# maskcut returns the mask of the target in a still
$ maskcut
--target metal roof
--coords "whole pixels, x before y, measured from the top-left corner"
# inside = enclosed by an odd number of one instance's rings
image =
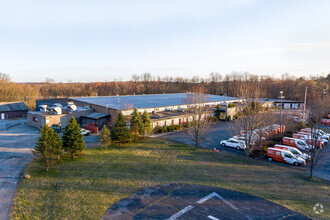
[[[123,110],[136,108],[140,109],[149,108],[160,107],[175,106],[187,104],[184,100],[187,100],[187,93],[177,93],[173,94],[168,94],[146,95],[117,96],[97,97],[70,98],[74,101],[79,101],[87,103],[101,106],[119,110]],[[207,95],[207,102],[213,102],[236,101],[240,101],[240,98],[224,96],[212,95]]]
[[[17,111],[27,111],[29,110],[27,106],[22,102],[3,102],[1,103],[0,104],[0,112],[4,112]]]
[[[94,112],[94,113],[89,114],[87,115],[81,116],[81,117],[93,119],[97,120],[105,117],[110,117],[110,115],[108,114]]]

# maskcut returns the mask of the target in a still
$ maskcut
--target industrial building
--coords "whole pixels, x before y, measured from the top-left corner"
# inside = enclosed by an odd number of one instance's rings
[[[128,121],[135,107],[141,114],[146,110],[149,114],[152,124],[152,128],[159,127],[166,125],[183,124],[192,121],[192,115],[190,109],[199,103],[189,103],[188,97],[190,93],[176,93],[172,94],[139,95],[119,96],[87,97],[37,100],[37,112],[29,112],[29,124],[36,127],[39,127],[46,123],[50,125],[53,124],[61,124],[63,128],[73,115],[82,126],[91,125],[100,129],[107,121],[113,122],[120,110],[126,116]],[[233,97],[214,95],[205,95],[206,99],[201,103],[207,107],[214,108],[218,103],[221,107],[221,115],[223,120],[232,119],[240,108],[227,108],[227,103],[236,103],[238,107],[244,99]],[[256,100],[261,103],[266,107],[281,106],[281,100],[264,98]],[[282,100],[282,108],[301,108],[304,103],[300,101]],[[71,103],[71,105],[77,106],[75,111],[64,111],[70,105],[66,103]],[[63,106],[64,113],[56,114],[55,108],[59,109],[59,105]],[[204,114],[208,116],[212,115],[212,111],[209,111]],[[40,108],[43,112],[39,112]],[[42,110],[44,108],[49,110]]]
[[[0,104],[0,118],[2,119],[6,119],[17,118],[26,117],[28,110],[29,110],[27,106],[22,102],[3,102],[1,103]]]
[[[190,93],[177,93],[173,94],[142,95],[118,96],[96,97],[71,98],[69,99],[78,106],[85,108],[92,108],[99,113],[110,114],[111,120],[115,119],[120,110],[125,116],[130,116],[136,107],[141,114],[146,110],[148,112],[152,121],[152,127],[159,127],[166,125],[181,124],[192,120],[190,111],[188,110],[194,105],[202,104],[209,107],[214,107],[219,104],[225,105],[229,103],[242,102],[242,99],[234,97],[221,96],[215,95],[205,95],[206,99],[203,103],[189,103],[188,97]],[[207,114],[210,115],[209,111]]]
[[[92,113],[95,111],[92,109],[86,109],[78,107],[77,107],[72,103],[70,102],[65,105],[59,104],[61,103],[56,103],[51,106],[45,105],[40,105],[38,111],[29,111],[27,115],[28,121],[28,125],[39,128],[46,124],[50,126],[55,125],[59,125],[63,128],[68,125],[68,123],[72,117],[76,118],[79,123],[81,120],[81,116],[87,115]]]

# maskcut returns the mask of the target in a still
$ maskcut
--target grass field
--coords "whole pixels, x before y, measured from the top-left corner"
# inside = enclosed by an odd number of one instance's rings
[[[193,151],[191,147],[158,139],[148,139],[143,141],[122,146],[114,146],[106,152],[100,148],[94,148],[83,150],[83,157],[74,161],[63,161],[47,174],[36,160],[30,163],[25,172],[31,174],[31,179],[20,181],[11,214],[11,219],[100,219],[108,208],[122,198],[129,196],[136,191],[152,185],[176,182],[214,186],[251,194],[266,199],[313,218],[330,219],[329,211],[330,203],[329,191],[330,187],[328,182],[317,179],[309,180],[306,176],[306,171],[293,167],[282,166],[275,162],[271,163],[264,161],[252,159],[247,160],[243,157],[234,155],[224,152],[213,152],[209,150],[201,150]],[[318,201],[325,206],[325,212],[320,216],[313,214],[313,207]]]

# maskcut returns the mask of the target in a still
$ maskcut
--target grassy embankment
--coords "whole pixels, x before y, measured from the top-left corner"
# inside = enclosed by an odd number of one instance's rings
[[[275,202],[293,210],[314,218],[320,217],[324,219],[330,219],[328,210],[330,206],[329,192],[330,188],[328,182],[317,179],[309,180],[306,176],[306,171],[293,167],[281,166],[275,163],[251,159],[247,160],[242,157],[223,152],[213,152],[209,150],[201,150],[193,151],[191,147],[184,145],[157,139],[148,139],[138,143],[128,144],[120,147],[116,146],[107,151],[97,148],[83,150],[84,157],[73,161],[63,161],[47,174],[36,160],[30,163],[25,172],[31,174],[31,179],[20,181],[11,215],[12,219],[100,219],[108,208],[122,198],[129,196],[136,191],[152,185],[175,182],[215,186],[251,194]],[[325,212],[322,216],[318,216],[313,213],[313,207],[318,201],[325,206]]]

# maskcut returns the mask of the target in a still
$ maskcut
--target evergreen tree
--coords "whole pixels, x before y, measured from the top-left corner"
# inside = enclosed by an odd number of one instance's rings
[[[73,159],[75,156],[75,154],[80,153],[86,146],[85,147],[85,142],[83,139],[84,135],[81,134],[81,129],[79,125],[74,117],[73,116],[69,122],[68,126],[65,127],[62,138],[63,144],[63,149],[70,154]]]
[[[55,161],[59,156],[62,152],[62,143],[59,134],[55,133],[53,129],[49,128],[47,124],[40,129],[40,135],[41,135],[38,139],[35,147],[33,151],[32,151],[34,155],[42,160],[45,166],[47,172],[52,161]]]
[[[214,115],[215,115],[217,119],[221,119],[220,118],[221,109],[220,111],[220,107],[219,103],[216,107],[215,112],[214,110]]]
[[[149,134],[153,132],[152,131],[151,120],[150,120],[148,112],[145,110],[142,116],[143,133],[143,138],[145,133]]]
[[[102,145],[103,149],[106,150],[108,149],[108,147],[111,143],[111,139],[110,135],[111,135],[110,131],[106,125],[104,125],[101,130],[100,134],[99,135],[99,140]]]
[[[130,137],[131,136],[128,128],[127,125],[125,118],[121,111],[120,111],[116,119],[116,121],[111,133],[112,135],[112,140],[117,141],[120,143],[126,142],[129,141]]]
[[[132,117],[130,123],[130,129],[133,137],[133,141],[135,142],[141,131],[142,134],[143,130],[143,127],[141,118],[138,112],[137,108],[134,108],[132,115]]]

